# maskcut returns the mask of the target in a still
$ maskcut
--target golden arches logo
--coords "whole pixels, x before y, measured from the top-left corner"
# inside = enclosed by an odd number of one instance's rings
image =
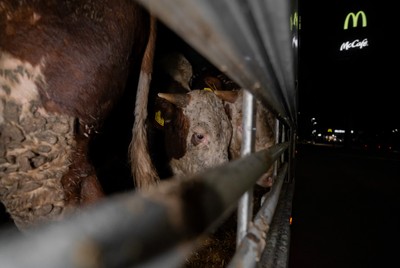
[[[297,30],[299,23],[299,21],[297,12],[293,12],[295,13],[291,15],[290,18],[290,30],[294,30],[293,29],[294,26]]]
[[[355,14],[352,12],[349,13],[346,17],[345,22],[344,20],[344,25],[343,29],[346,30],[348,29],[349,20],[352,19],[353,23],[353,28],[356,27],[357,27],[359,16],[361,16],[362,22],[362,27],[366,27],[367,25],[367,18],[364,12],[360,10]]]

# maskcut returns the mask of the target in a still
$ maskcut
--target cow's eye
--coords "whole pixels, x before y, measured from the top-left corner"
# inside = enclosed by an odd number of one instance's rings
[[[196,146],[202,142],[204,138],[204,135],[202,134],[196,133],[195,132],[192,136],[191,140],[192,144]]]

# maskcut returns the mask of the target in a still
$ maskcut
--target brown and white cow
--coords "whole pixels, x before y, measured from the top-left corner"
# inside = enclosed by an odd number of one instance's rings
[[[232,127],[224,107],[222,100],[212,92],[204,90],[193,90],[185,94],[171,94],[159,93],[158,96],[173,104],[174,107],[170,107],[161,111],[164,121],[165,140],[166,150],[172,172],[176,175],[190,175],[224,163],[229,161],[228,150],[232,134]]]
[[[242,112],[243,98],[243,89],[228,77],[217,70],[207,70],[205,73],[200,75],[194,83],[195,86],[209,88],[218,96],[223,100],[232,125],[233,130],[232,139],[229,148],[229,154],[230,160],[238,159],[241,155],[241,150],[243,130],[242,128],[243,118]],[[255,126],[256,130],[255,137],[255,151],[257,151],[268,148],[275,144],[275,116],[267,109],[263,106],[261,102],[257,100],[256,103],[256,111]],[[257,181],[257,184],[263,187],[270,187],[273,182],[273,166]]]
[[[243,99],[243,89],[224,91],[217,90],[213,92],[217,95],[224,99],[229,108],[229,112],[233,129],[232,141],[231,141],[229,149],[231,159],[238,159],[241,155],[241,148],[243,136],[243,129],[242,125],[243,121],[242,109]],[[256,129],[255,138],[255,151],[257,151],[268,148],[275,144],[275,116],[263,106],[261,102],[257,100],[256,103],[256,112],[255,125]],[[257,184],[263,187],[271,187],[273,182],[273,166],[257,181]]]
[[[227,76],[217,70],[209,70],[197,78],[196,84],[194,85],[212,89],[216,95],[223,99],[233,128],[232,140],[229,147],[230,160],[238,159],[241,155],[242,135],[243,131],[242,127],[243,119],[242,111],[243,99],[243,89],[236,83]],[[256,102],[256,111],[255,126],[256,130],[255,137],[255,151],[257,151],[268,148],[275,144],[275,116],[269,110],[265,108],[258,99]],[[273,166],[257,181],[257,184],[263,187],[270,187],[273,182]]]
[[[0,0],[0,200],[3,204],[19,229],[23,230],[44,221],[58,220],[83,205],[94,202],[103,196],[103,191],[99,183],[92,165],[88,159],[88,146],[95,133],[101,129],[102,124],[117,101],[121,97],[130,69],[141,70],[141,78],[138,87],[146,87],[149,83],[155,34],[149,35],[150,27],[154,30],[155,21],[140,7],[132,0],[93,1],[89,0],[61,1],[26,1]],[[146,44],[149,48],[144,56]]]
[[[228,153],[228,149],[232,134],[232,126],[226,113],[222,100],[212,92],[204,90],[191,90],[190,92],[184,93],[158,93],[159,98],[157,99],[155,122],[162,131],[161,139],[163,148],[158,148],[158,150],[165,150],[166,156],[166,162],[170,171],[169,175],[185,176],[194,174],[229,161]],[[152,179],[148,174],[142,173],[140,178],[148,181]]]

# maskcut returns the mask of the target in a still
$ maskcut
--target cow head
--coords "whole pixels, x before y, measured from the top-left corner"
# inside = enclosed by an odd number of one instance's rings
[[[174,94],[160,93],[157,95],[165,101],[161,111],[165,134],[165,139],[166,149],[172,171],[175,175],[184,174],[192,174],[228,161],[228,149],[232,134],[232,126],[226,113],[221,99],[216,96],[213,92],[202,90],[195,90],[184,94]]]

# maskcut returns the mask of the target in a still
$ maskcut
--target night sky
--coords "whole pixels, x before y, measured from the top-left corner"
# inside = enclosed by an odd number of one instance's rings
[[[299,0],[299,13],[301,17],[301,28],[299,32],[300,43],[299,48],[299,127],[304,126],[304,121],[308,121],[314,115],[321,123],[334,128],[345,128],[370,130],[400,128],[399,111],[400,104],[398,95],[399,60],[400,50],[397,42],[399,30],[398,14],[393,2],[378,0],[337,0],[333,1]],[[361,10],[365,13],[367,25],[363,28],[361,15],[358,19],[357,27],[353,27],[351,19],[347,30],[343,29],[347,14],[351,12],[356,13]],[[357,48],[340,51],[341,44],[347,41],[351,42],[357,39],[361,41],[367,39],[369,45],[361,49]]]

